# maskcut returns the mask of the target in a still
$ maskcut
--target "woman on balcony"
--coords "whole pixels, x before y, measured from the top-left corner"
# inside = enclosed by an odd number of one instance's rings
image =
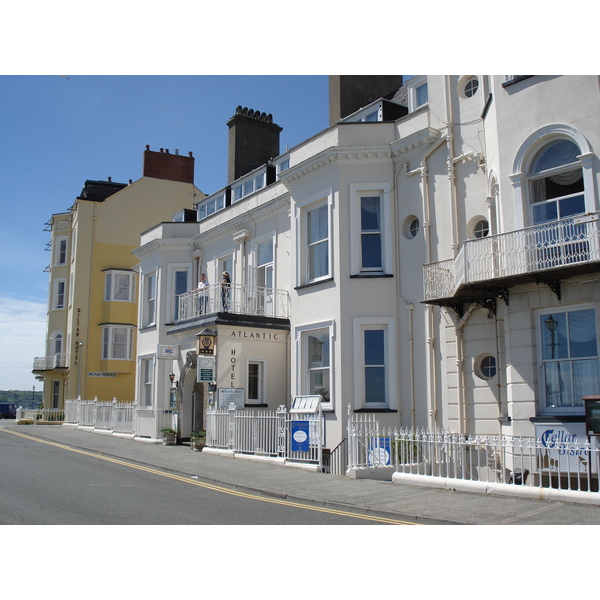
[[[229,273],[226,270],[223,274],[223,279],[221,283],[221,290],[222,310],[225,312],[229,311],[230,290],[231,282]]]

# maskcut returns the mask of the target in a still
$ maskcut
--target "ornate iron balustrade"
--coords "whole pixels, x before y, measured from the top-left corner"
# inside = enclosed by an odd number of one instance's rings
[[[233,283],[225,287],[218,284],[209,286],[206,290],[189,292],[180,296],[179,303],[178,323],[197,319],[204,315],[226,312],[243,315],[260,316],[289,319],[289,295],[287,291],[278,289],[236,284]]]
[[[558,268],[600,261],[600,230],[598,226],[598,212],[547,223],[503,234],[499,234],[479,239],[464,241],[455,258],[424,265],[425,301],[443,298],[452,298],[461,286],[534,273],[538,273]]]

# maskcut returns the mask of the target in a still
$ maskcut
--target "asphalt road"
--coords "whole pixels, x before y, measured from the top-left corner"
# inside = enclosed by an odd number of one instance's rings
[[[86,450],[81,450],[53,442],[32,439],[28,436],[2,433],[0,439],[0,524],[27,525],[312,525],[408,524],[399,520],[295,502],[248,493],[183,475]]]

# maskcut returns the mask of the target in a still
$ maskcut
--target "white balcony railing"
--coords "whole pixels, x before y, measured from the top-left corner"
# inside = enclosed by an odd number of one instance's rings
[[[229,312],[235,314],[289,319],[289,296],[288,291],[269,288],[231,284],[225,288],[218,285],[209,286],[206,290],[189,292],[180,296],[178,319],[178,323],[197,319],[203,316],[220,312]]]
[[[425,301],[452,297],[462,285],[539,272],[561,267],[600,261],[600,230],[598,224],[598,213],[592,213],[578,217],[560,220],[511,232],[463,242],[457,256],[452,259],[424,265]]]
[[[33,371],[45,371],[52,370],[58,368],[65,368],[68,366],[66,353],[59,353],[51,356],[39,357],[34,357]]]

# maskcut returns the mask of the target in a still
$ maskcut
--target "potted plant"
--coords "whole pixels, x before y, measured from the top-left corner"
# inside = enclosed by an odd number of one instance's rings
[[[163,445],[175,445],[176,441],[177,431],[170,427],[165,427],[160,430],[163,436]]]
[[[194,429],[191,435],[191,450],[197,450],[201,451],[205,447],[206,439],[206,430]]]

